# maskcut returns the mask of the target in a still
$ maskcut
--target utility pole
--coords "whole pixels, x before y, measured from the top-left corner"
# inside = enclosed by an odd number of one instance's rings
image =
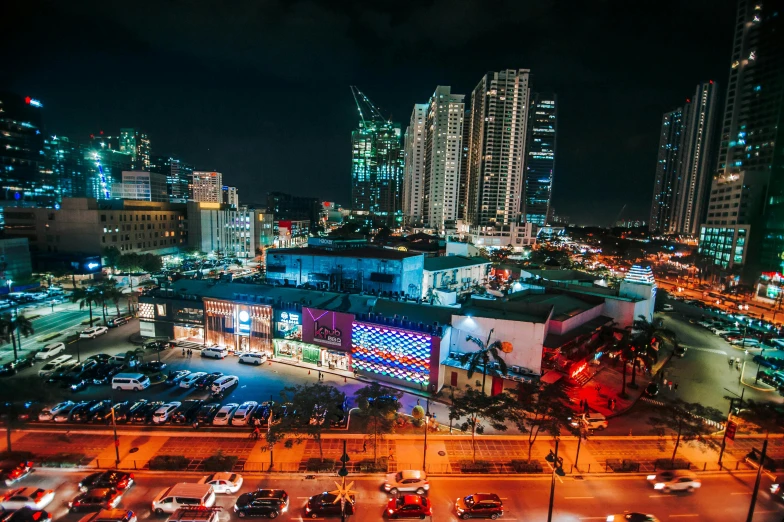
[[[426,466],[427,450],[427,439],[429,428],[430,415],[429,408],[430,401],[428,397],[426,400],[425,431],[424,436],[423,461],[423,470],[426,474],[427,470]]]
[[[766,439],[764,440],[759,462],[758,472],[756,478],[755,484],[751,500],[748,515],[746,521],[749,522],[753,522],[754,510],[759,490],[761,478],[762,471],[764,464],[766,456],[766,452],[768,443],[767,434],[766,435]]]
[[[721,446],[718,463],[721,470],[723,455],[726,446],[727,432],[727,427],[725,424],[725,427]],[[736,399],[730,397],[730,406],[727,419],[727,424],[729,423],[732,414],[734,402]],[[741,407],[743,400],[743,396],[745,393],[745,388],[743,388],[739,400]],[[725,388],[725,390],[736,395],[735,393]]]
[[[116,459],[115,464],[115,468],[119,468],[120,459],[119,450],[119,440],[117,432],[116,420],[115,413],[115,405],[113,404],[111,408],[112,427],[113,429],[114,440]]]
[[[545,459],[552,464],[553,468],[551,479],[550,495],[547,522],[552,522],[552,516],[554,500],[554,495],[556,475],[563,476],[564,472],[562,466],[563,459],[558,457],[559,438],[556,438],[555,443],[555,453],[551,450],[549,455]]]

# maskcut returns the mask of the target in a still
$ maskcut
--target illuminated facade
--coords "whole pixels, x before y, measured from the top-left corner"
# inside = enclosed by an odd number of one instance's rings
[[[207,345],[219,345],[238,352],[263,352],[271,354],[273,352],[272,307],[268,305],[240,303],[209,298],[204,298],[204,308],[206,340]]]
[[[428,104],[415,104],[404,138],[405,148],[402,204],[404,219],[407,225],[422,224],[423,201],[425,144],[425,122],[428,108]]]
[[[525,171],[525,183],[523,219],[538,226],[545,226],[550,215],[556,149],[557,127],[557,99],[555,94],[533,93],[531,97],[531,106],[529,110],[529,135],[527,139],[527,147]]]
[[[169,197],[169,201],[173,203],[183,203],[187,202],[189,195],[189,187],[192,183],[193,167],[180,159],[169,156],[154,156],[151,158],[150,171],[165,175],[167,183],[167,193]]]
[[[120,151],[132,155],[132,169],[140,171],[149,171],[151,162],[150,145],[150,140],[148,135],[136,129],[129,128],[120,129],[119,142],[119,147]]]
[[[651,231],[669,232],[674,219],[675,204],[679,179],[681,136],[683,129],[683,109],[680,107],[664,114],[661,122],[660,137],[653,192],[653,198],[650,212],[649,227]]]
[[[168,202],[167,181],[165,175],[146,171],[122,171],[122,183],[114,183],[111,188],[111,194],[113,199],[128,199],[159,202]]]
[[[189,245],[201,252],[212,253],[220,252],[228,256],[235,256],[241,259],[255,258],[258,249],[269,245],[269,234],[271,234],[271,215],[243,206],[238,208],[224,204],[197,202],[189,202],[187,205]]]
[[[197,202],[221,203],[223,199],[222,186],[222,174],[218,172],[193,171],[192,176],[192,184],[190,188],[190,199]]]

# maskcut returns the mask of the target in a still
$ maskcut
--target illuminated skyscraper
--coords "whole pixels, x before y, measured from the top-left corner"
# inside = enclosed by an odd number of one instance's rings
[[[529,134],[527,138],[527,146],[523,219],[539,226],[545,226],[550,213],[556,149],[557,111],[557,100],[555,94],[532,93],[529,112]]]
[[[679,181],[680,155],[683,127],[683,108],[679,107],[673,111],[665,113],[662,118],[658,153],[649,223],[650,230],[668,233],[674,220],[675,202]]]
[[[218,172],[214,172],[194,171],[192,177],[191,195],[190,199],[194,201],[201,202],[222,203],[223,199],[222,173]]]
[[[142,171],[149,171],[151,158],[150,149],[150,140],[147,134],[136,129],[128,128],[120,129],[119,143],[120,151],[132,154],[133,158],[133,170]]]
[[[359,111],[360,119],[358,126],[352,133],[352,211],[360,215],[377,216],[391,225],[399,225],[402,221],[402,211],[401,204],[403,172],[403,153],[401,141],[402,136],[400,124],[389,121],[383,118],[377,109],[364,94],[352,87]],[[368,114],[362,111],[364,107]]]
[[[402,205],[404,218],[407,225],[422,224],[423,189],[425,134],[425,129],[428,104],[415,104],[405,135],[405,149]]]
[[[169,201],[173,203],[182,203],[187,202],[189,195],[189,187],[192,183],[193,171],[193,167],[180,159],[169,156],[151,156],[150,171],[165,175],[167,178],[167,189],[169,197]]]
[[[471,108],[471,129],[466,202],[466,222],[479,231],[509,227],[520,222],[524,184],[524,161],[528,118],[529,84],[529,69],[488,72],[479,82],[472,93]]]

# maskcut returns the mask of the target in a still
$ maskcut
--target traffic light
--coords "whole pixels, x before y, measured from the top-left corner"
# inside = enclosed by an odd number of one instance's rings
[[[555,466],[554,471],[557,475],[561,476],[565,476],[565,472],[563,469],[563,459],[562,457],[558,457]]]
[[[554,453],[552,449],[551,449],[545,459],[547,462],[554,463],[556,458]]]

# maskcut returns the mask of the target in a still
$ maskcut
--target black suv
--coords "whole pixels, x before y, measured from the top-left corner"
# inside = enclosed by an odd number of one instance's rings
[[[201,389],[210,389],[212,383],[224,375],[222,372],[213,372],[204,376],[199,379],[194,383],[194,387]]]
[[[205,424],[209,424],[217,413],[221,406],[219,403],[208,403],[202,405],[198,411],[196,416],[196,420],[200,423]]]
[[[171,422],[174,424],[190,424],[194,421],[199,410],[204,403],[204,400],[184,400],[181,404],[171,416]]]
[[[88,476],[79,483],[78,487],[83,492],[96,488],[112,488],[120,491],[124,491],[130,488],[134,483],[134,478],[133,474],[112,470],[109,471],[94,473]]]
[[[330,493],[324,492],[320,494],[310,497],[305,506],[304,510],[307,517],[312,518],[335,516],[341,516],[341,502],[335,502],[337,497]],[[352,497],[349,501],[345,503],[345,515],[354,515],[354,505],[355,499]]]
[[[256,491],[243,494],[238,498],[234,506],[234,510],[240,518],[259,516],[273,518],[288,510],[289,501],[289,497],[284,490],[274,489],[260,489]]]

